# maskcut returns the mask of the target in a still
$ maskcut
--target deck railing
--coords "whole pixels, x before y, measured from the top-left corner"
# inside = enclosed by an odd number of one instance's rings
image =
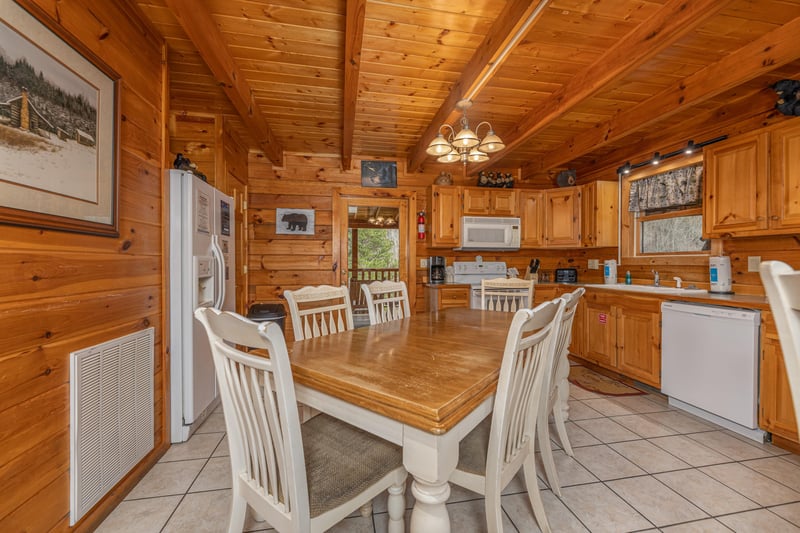
[[[351,303],[354,314],[367,314],[367,310],[366,303],[361,286],[375,281],[399,281],[399,269],[395,268],[363,268],[350,270],[349,286]]]

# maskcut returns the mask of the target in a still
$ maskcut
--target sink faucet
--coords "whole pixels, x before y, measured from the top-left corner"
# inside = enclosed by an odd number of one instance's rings
[[[676,288],[682,288],[682,278],[678,277],[677,277],[672,278],[675,280],[676,284]]]
[[[653,274],[654,272],[654,286],[658,287],[659,285],[660,287],[660,277],[658,271],[652,270],[651,271]]]

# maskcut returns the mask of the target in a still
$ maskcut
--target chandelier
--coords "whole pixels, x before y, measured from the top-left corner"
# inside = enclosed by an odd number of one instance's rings
[[[486,121],[479,123],[474,132],[469,127],[467,116],[467,111],[472,105],[471,100],[465,99],[459,101],[455,106],[463,113],[460,122],[461,129],[457,134],[453,127],[447,123],[440,125],[438,134],[427,147],[426,153],[437,157],[437,162],[448,163],[460,161],[465,165],[469,162],[485,162],[490,158],[487,154],[496,152],[505,148],[505,144],[494,132],[490,123]],[[479,130],[484,124],[489,128],[486,136],[481,139],[478,135]],[[442,130],[449,131],[447,138],[443,135]]]
[[[390,216],[386,217],[380,216],[375,217],[369,217],[368,222],[373,225],[381,227],[392,226],[396,225],[397,220]]]

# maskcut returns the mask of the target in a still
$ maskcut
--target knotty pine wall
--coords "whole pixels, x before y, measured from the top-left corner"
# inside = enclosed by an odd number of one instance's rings
[[[285,304],[282,291],[308,285],[339,284],[338,267],[334,269],[332,257],[334,244],[332,240],[332,191],[338,187],[360,187],[360,160],[354,160],[352,170],[341,171],[339,157],[286,154],[284,168],[275,168],[262,153],[251,152],[249,163],[249,190],[248,221],[250,225],[249,262],[249,302]],[[522,274],[533,257],[541,258],[541,269],[550,270],[561,267],[576,267],[579,271],[579,280],[599,282],[602,278],[601,270],[586,270],[588,258],[609,259],[616,256],[616,248],[563,250],[529,250],[491,254],[487,252],[455,252],[450,249],[429,248],[426,242],[416,241],[416,260],[432,255],[445,255],[448,266],[455,260],[472,260],[480,253],[485,261],[505,261],[509,267],[517,267]],[[456,175],[462,170],[457,166],[431,168],[422,173],[406,174],[403,161],[398,161],[398,190],[416,191],[417,211],[425,211],[429,222],[430,210],[427,205],[427,189],[442,168],[452,173],[455,185],[476,185],[475,179]],[[275,208],[315,209],[315,236],[275,235]],[[425,310],[423,278],[428,272],[418,268],[415,291],[417,311]],[[288,339],[292,337],[291,327],[287,320],[286,330]],[[374,187],[364,191],[375,192]]]
[[[121,76],[119,108],[121,115],[119,134],[119,238],[113,238],[11,226],[0,229],[0,390],[0,531],[69,531],[69,352],[150,327],[155,327],[155,450],[116,491],[73,530],[92,531],[104,516],[165,451],[166,376],[163,322],[165,275],[163,267],[162,161],[164,150],[164,111],[166,74],[162,69],[162,40],[127,2],[118,0],[58,2],[54,0],[32,0],[32,4],[97,55]]]

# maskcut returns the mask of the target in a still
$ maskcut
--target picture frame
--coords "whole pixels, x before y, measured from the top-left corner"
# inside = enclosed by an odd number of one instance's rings
[[[293,235],[315,235],[315,213],[313,209],[276,208],[276,234]]]
[[[361,187],[397,188],[397,163],[394,161],[366,160],[361,162]]]
[[[35,5],[23,1],[0,3],[0,48],[5,52],[0,60],[14,67],[0,70],[0,83],[6,94],[0,94],[0,135],[5,140],[0,145],[0,157],[15,161],[14,165],[0,166],[0,223],[115,237],[119,237],[118,222],[118,100],[120,76],[80,43],[65,32]]]

